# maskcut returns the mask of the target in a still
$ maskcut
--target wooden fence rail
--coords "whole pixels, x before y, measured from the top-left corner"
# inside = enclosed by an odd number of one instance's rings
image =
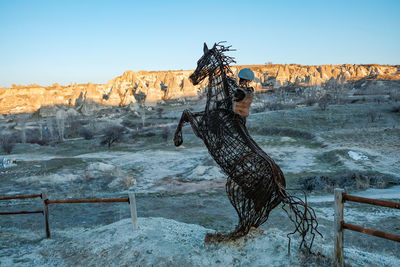
[[[355,231],[366,234],[391,240],[395,241],[400,242],[400,235],[392,234],[377,230],[372,229],[368,229],[360,226],[351,224],[344,222],[344,202],[349,201],[363,203],[396,209],[400,209],[400,203],[367,198],[349,195],[346,194],[343,189],[336,188],[334,191],[335,205],[335,212],[334,223],[335,227],[334,246],[334,262],[335,266],[344,267],[344,255],[343,251],[344,243],[344,229]]]
[[[392,208],[396,209],[400,209],[400,203],[393,202],[389,201],[385,201],[376,199],[373,199],[361,197],[349,195],[343,192],[343,201],[349,201],[363,203],[379,206]]]
[[[129,198],[123,198],[119,199],[80,199],[74,200],[76,199],[60,200],[46,200],[46,203],[49,204],[55,204],[74,203],[92,203],[111,202],[129,202]]]
[[[0,212],[0,215],[12,215],[27,214],[42,213],[44,216],[46,235],[47,239],[51,237],[49,220],[49,211],[48,204],[61,204],[84,203],[111,203],[126,202],[130,204],[131,217],[134,229],[137,229],[137,216],[136,203],[135,196],[133,192],[128,193],[128,198],[108,199],[78,199],[56,200],[49,200],[47,197],[47,192],[43,191],[41,194],[27,195],[14,196],[10,196],[0,197],[0,200],[24,199],[40,197],[43,202],[43,210],[29,211],[18,211]]]
[[[0,197],[0,200],[4,200],[19,199],[36,198],[42,197],[42,195],[40,194],[36,194],[32,195],[26,195],[14,196],[10,196]]]
[[[27,214],[42,213],[43,215],[43,211],[41,210],[37,210],[39,211],[25,211],[9,212],[0,212],[0,215],[14,215],[23,214]]]

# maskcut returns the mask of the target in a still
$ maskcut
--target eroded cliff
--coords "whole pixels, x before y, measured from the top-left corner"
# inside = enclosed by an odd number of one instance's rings
[[[142,71],[136,72],[128,71],[104,84],[72,84],[68,86],[54,85],[45,87],[37,85],[17,86],[10,88],[0,88],[0,114],[33,112],[44,106],[64,105],[69,106],[78,106],[86,101],[90,101],[105,105],[121,106],[128,105],[132,102],[143,101],[147,103],[158,103],[156,101],[180,98],[197,98],[202,85],[193,86],[189,80],[192,70],[183,70],[181,71]],[[374,75],[379,79],[400,79],[397,66],[377,65],[353,65],[349,64],[339,65],[321,65],[317,66],[289,65],[272,65],[233,66],[232,70],[236,76],[241,68],[246,67],[251,68],[255,73],[256,78],[254,86],[257,90],[280,87],[288,84],[319,85],[332,78],[342,82],[361,79],[368,76]]]

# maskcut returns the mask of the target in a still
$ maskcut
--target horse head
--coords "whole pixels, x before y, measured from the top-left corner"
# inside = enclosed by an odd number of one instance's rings
[[[232,78],[233,74],[229,66],[231,63],[235,63],[234,58],[223,54],[226,52],[233,51],[230,46],[225,46],[221,44],[225,42],[218,42],[220,43],[215,43],[210,50],[204,42],[204,49],[203,47],[204,54],[198,61],[196,70],[191,74],[189,78],[193,85],[197,85],[208,77],[209,78],[209,82],[207,86],[207,99],[206,110],[213,110],[221,107],[224,108],[230,109],[232,105],[232,91],[236,83],[234,79]]]
[[[216,45],[215,43],[212,49],[208,49],[208,48],[205,42],[204,44],[204,48],[203,49],[204,53],[202,57],[198,60],[196,70],[191,74],[189,78],[193,85],[197,85],[198,84],[206,78],[213,74],[215,70],[218,66],[218,63],[215,57]]]

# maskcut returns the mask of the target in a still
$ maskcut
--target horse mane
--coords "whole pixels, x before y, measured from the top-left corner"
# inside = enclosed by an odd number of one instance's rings
[[[208,77],[208,83],[206,91],[207,99],[206,112],[219,109],[232,109],[232,98],[234,89],[237,87],[230,64],[236,63],[234,57],[228,56],[224,53],[234,51],[236,51],[229,46],[224,46],[222,41],[218,43],[214,44],[213,48],[208,51],[198,62],[198,66],[202,66],[202,68],[196,70],[191,76],[191,80],[196,80],[201,81]]]

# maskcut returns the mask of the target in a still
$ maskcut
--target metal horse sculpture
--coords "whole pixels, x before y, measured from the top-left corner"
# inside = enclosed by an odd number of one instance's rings
[[[314,210],[299,198],[290,195],[285,188],[285,178],[280,168],[257,144],[250,136],[246,127],[246,119],[233,112],[233,105],[232,98],[238,86],[228,65],[235,62],[233,58],[225,55],[224,52],[231,51],[230,46],[224,46],[220,43],[214,45],[212,49],[208,49],[204,43],[204,55],[198,60],[197,68],[189,78],[195,86],[208,77],[208,84],[206,92],[207,100],[204,112],[193,113],[188,110],[184,111],[176,130],[174,138],[175,145],[179,146],[183,143],[182,134],[182,128],[185,123],[189,123],[197,137],[202,139],[212,157],[227,176],[226,190],[229,200],[237,212],[239,219],[238,225],[232,232],[225,234],[207,234],[205,242],[234,240],[247,234],[252,227],[256,228],[265,222],[268,218],[270,211],[282,202],[284,209],[295,226],[295,230],[287,236],[299,232],[303,238],[299,246],[310,250],[316,233],[319,233],[317,229],[318,224],[316,220]],[[310,233],[308,239],[306,233]]]

